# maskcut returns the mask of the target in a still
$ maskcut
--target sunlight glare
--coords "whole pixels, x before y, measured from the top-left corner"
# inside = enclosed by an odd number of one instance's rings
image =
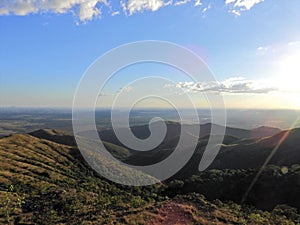
[[[279,84],[282,89],[286,91],[296,92],[300,92],[300,84],[299,86],[300,80],[300,52],[298,52],[298,53],[290,55],[284,58],[280,63],[280,67]]]

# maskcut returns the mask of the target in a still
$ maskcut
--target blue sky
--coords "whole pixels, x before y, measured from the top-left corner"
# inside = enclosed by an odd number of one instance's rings
[[[215,88],[224,95],[228,107],[243,107],[242,101],[247,102],[246,107],[261,108],[299,108],[299,88],[294,84],[299,81],[300,71],[297,59],[300,54],[300,0],[247,0],[181,1],[143,0],[115,1],[87,0],[47,1],[17,1],[5,0],[0,3],[0,106],[71,106],[76,87],[82,75],[93,61],[111,49],[125,43],[144,40],[162,40],[177,43],[194,51],[201,56],[211,69],[220,83],[227,88],[220,90],[219,86]],[[122,83],[116,79],[108,92],[114,92],[123,87]],[[198,91],[191,85],[185,87],[191,94]],[[140,73],[143,68],[137,69],[135,73]],[[187,80],[178,78],[178,82]],[[167,77],[172,75],[165,72]]]

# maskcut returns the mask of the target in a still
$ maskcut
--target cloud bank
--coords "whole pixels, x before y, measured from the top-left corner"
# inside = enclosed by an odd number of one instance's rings
[[[108,7],[109,3],[105,0],[2,0],[0,3],[0,15],[10,15],[10,14],[23,16],[29,14],[50,12],[60,14],[66,13],[70,13],[74,14],[82,21],[86,21],[98,16],[101,14],[101,7],[104,5]]]
[[[126,0],[116,1],[112,4],[113,1],[105,0],[0,0],[0,15],[18,15],[22,16],[39,13],[53,13],[60,14],[71,13],[81,21],[85,22],[101,16],[104,9],[106,9],[113,16],[120,14],[120,10],[126,15],[131,15],[135,13],[146,11],[156,11],[161,8],[167,6],[180,6],[185,4],[192,3],[195,8],[203,5],[201,0]],[[225,4],[230,6],[232,12],[240,16],[240,11],[250,10],[254,5],[264,1],[262,0],[226,0]]]
[[[166,88],[170,88],[174,87],[183,89],[184,91],[192,93],[207,92],[219,94],[221,93],[226,94],[261,94],[268,93],[273,91],[277,91],[278,89],[267,84],[259,81],[252,80],[248,80],[243,77],[233,77],[220,82],[216,81],[206,82],[197,82],[199,83],[191,82],[179,82],[175,85],[170,86],[169,84]]]

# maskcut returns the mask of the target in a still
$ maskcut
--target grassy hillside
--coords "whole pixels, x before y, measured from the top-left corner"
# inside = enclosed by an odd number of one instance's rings
[[[76,216],[82,217],[82,220],[95,220],[89,216],[96,214],[97,220],[102,221],[110,214],[114,216],[118,211],[122,212],[130,209],[134,209],[146,205],[153,200],[150,190],[157,187],[145,188],[141,196],[141,190],[137,188],[133,190],[130,188],[120,186],[99,178],[85,163],[77,149],[73,147],[38,138],[25,134],[18,134],[0,139],[0,158],[1,162],[0,171],[0,185],[2,204],[10,207],[9,213],[2,212],[2,222],[8,218],[7,214],[15,220],[26,220],[33,221],[39,224],[50,224],[66,220],[69,216],[73,216],[75,221]],[[20,210],[14,211],[14,205],[10,206],[11,202],[18,203],[19,200],[25,203],[20,204]],[[21,217],[17,212],[22,212]]]
[[[72,147],[63,145],[43,139],[43,140],[34,137],[26,134],[18,134],[0,139],[0,146],[1,162],[0,175],[1,185],[5,184],[18,183],[22,184],[22,188],[27,187],[29,191],[52,187],[63,186],[67,184],[76,184],[78,176],[81,177],[86,175],[89,171],[82,161],[77,158],[81,156]]]

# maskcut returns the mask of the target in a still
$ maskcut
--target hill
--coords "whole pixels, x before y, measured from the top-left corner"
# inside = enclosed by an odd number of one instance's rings
[[[251,130],[242,129],[238,128],[228,127],[225,128],[219,125],[208,123],[201,125],[183,125],[186,126],[199,126],[200,132],[200,138],[206,137],[210,134],[212,127],[216,130],[221,130],[225,129],[226,130],[225,134],[228,136],[232,136],[240,139],[259,138],[267,137],[272,136],[280,132],[281,130],[276,128],[266,127],[261,127]],[[162,145],[166,144],[170,144],[170,142],[177,143],[180,135],[181,127],[180,123],[172,122],[166,122],[167,130],[166,136],[162,144]],[[150,131],[148,125],[144,125],[140,126],[132,126],[129,131],[127,128],[116,128],[118,129],[122,129],[127,132],[131,132],[137,137],[143,139],[149,137]],[[122,145],[117,138],[114,133],[113,129],[107,129],[99,132],[99,134],[102,140],[120,145]]]
[[[77,217],[81,216],[80,223],[84,221],[89,222],[93,221],[97,224],[104,223],[106,219],[111,220],[116,220],[115,215],[119,213],[124,213],[131,208],[134,215],[134,209],[147,204],[150,200],[154,201],[151,197],[151,189],[155,190],[156,186],[143,189],[143,196],[139,188],[133,189],[117,185],[99,177],[84,161],[78,149],[76,148],[26,134],[15,134],[1,139],[0,140],[0,196],[1,202],[0,219],[0,223],[10,220],[24,224],[28,223],[45,224],[65,223],[78,224]],[[58,131],[46,132],[48,140],[63,134]],[[46,134],[40,131],[33,134]],[[121,171],[125,173],[129,171]],[[134,174],[132,176],[134,180]]]
[[[37,138],[46,140],[60,144],[75,147],[77,146],[76,141],[73,135],[71,135],[65,132],[60,130],[48,129],[42,129],[28,133],[30,135]],[[109,152],[115,157],[120,160],[124,160],[128,158],[130,154],[129,150],[120,146],[118,146],[112,143],[107,142],[103,142],[104,145]]]
[[[257,168],[263,165],[267,158],[271,156],[269,163],[270,164],[281,166],[291,166],[294,164],[300,164],[300,148],[299,150],[300,142],[300,128],[286,131],[283,131],[273,136],[259,139],[250,140],[231,145],[223,145],[222,149],[214,162],[211,166],[211,168],[222,169],[238,169]]]
[[[71,135],[63,131],[52,129],[41,129],[29,133],[29,135],[42,139],[48,140],[53,142],[65,145],[74,146],[76,146],[76,141],[73,135]]]
[[[144,187],[128,187],[115,184],[99,176],[86,164],[77,148],[72,141],[72,135],[55,130],[41,130],[28,134],[16,134],[0,139],[0,206],[0,223],[23,224],[170,224],[176,223],[221,224],[294,224],[300,222],[300,217],[294,207],[300,208],[295,202],[299,192],[297,186],[298,167],[290,170],[289,176],[281,176],[278,168],[266,172],[267,176],[259,183],[259,187],[263,187],[250,194],[247,203],[270,210],[268,212],[262,211],[246,205],[240,205],[227,201],[232,200],[238,202],[241,196],[251,181],[256,171],[234,170],[230,172],[223,170],[213,170],[204,172],[183,180],[173,180],[160,184]],[[126,160],[133,153],[113,143],[104,143],[110,147],[112,152]],[[270,197],[272,193],[280,193],[281,197],[270,205],[259,205],[258,202],[264,203],[270,202],[267,198],[262,201],[262,196]],[[233,136],[226,136],[224,143],[230,146],[243,141]],[[285,134],[280,133],[275,137],[259,139],[258,143],[268,144]],[[287,141],[292,142],[297,141],[297,131],[293,131]],[[199,140],[199,147],[207,141],[208,135]],[[274,187],[275,184],[277,192],[270,192],[270,187]],[[200,194],[206,194],[208,200]],[[265,195],[267,190],[270,195]],[[290,201],[287,196],[294,200]],[[288,203],[292,206],[283,205]],[[125,173],[132,171],[121,171]]]

